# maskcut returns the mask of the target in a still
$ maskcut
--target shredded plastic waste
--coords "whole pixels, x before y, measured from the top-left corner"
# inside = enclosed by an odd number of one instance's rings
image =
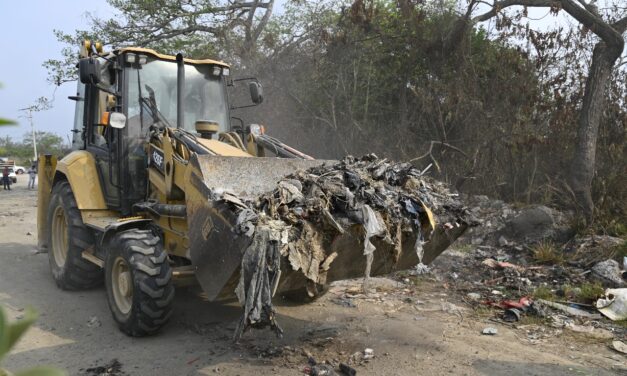
[[[342,234],[353,226],[361,226],[363,237],[363,254],[367,260],[364,275],[364,288],[366,292],[373,259],[378,256],[376,242],[389,245],[393,261],[401,257],[403,233],[414,233],[416,240],[414,248],[423,272],[423,246],[435,228],[435,218],[451,227],[459,226],[468,212],[444,184],[424,175],[409,163],[394,163],[371,154],[360,158],[348,157],[341,161],[295,172],[277,182],[277,188],[254,199],[243,199],[227,191],[219,192],[219,199],[230,204],[238,219],[235,230],[239,235],[250,237],[251,242],[242,259],[240,280],[236,292],[240,302],[244,307],[244,313],[235,335],[236,341],[248,327],[271,326],[279,335],[282,331],[276,322],[271,300],[280,276],[280,258],[285,256],[294,271],[301,271],[307,281],[307,292],[312,298],[318,294],[318,287],[325,285],[328,271],[332,268],[338,252],[326,253],[334,236]]]

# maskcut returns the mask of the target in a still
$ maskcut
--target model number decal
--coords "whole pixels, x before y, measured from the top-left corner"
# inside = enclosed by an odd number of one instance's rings
[[[161,173],[164,173],[164,156],[162,151],[158,149],[153,147],[151,152],[150,155],[151,164],[155,166]]]

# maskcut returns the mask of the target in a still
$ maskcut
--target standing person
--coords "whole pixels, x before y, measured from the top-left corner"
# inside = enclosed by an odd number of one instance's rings
[[[3,178],[4,190],[11,190],[10,185],[9,169],[6,165],[3,170]]]
[[[31,166],[29,170],[28,169],[29,180],[28,185],[28,189],[34,189],[35,187],[35,181],[37,173],[35,166]]]

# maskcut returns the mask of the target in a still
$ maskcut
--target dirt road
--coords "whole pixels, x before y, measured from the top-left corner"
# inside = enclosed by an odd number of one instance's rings
[[[0,191],[0,303],[7,308],[11,318],[20,317],[25,307],[32,306],[41,314],[39,320],[4,363],[8,369],[15,370],[34,365],[50,364],[65,369],[72,375],[302,375],[310,355],[318,361],[347,362],[351,359],[358,375],[570,375],[575,374],[606,375],[619,374],[627,359],[607,349],[606,343],[565,333],[553,335],[534,345],[530,344],[524,329],[516,329],[491,322],[488,317],[464,308],[464,302],[432,278],[421,279],[416,283],[405,283],[388,279],[376,279],[377,292],[367,297],[358,295],[359,281],[339,284],[320,300],[308,305],[295,306],[278,300],[279,321],[285,331],[284,339],[277,339],[268,331],[247,332],[239,344],[232,344],[230,339],[240,312],[238,306],[219,306],[205,302],[196,289],[177,289],[176,307],[170,323],[159,335],[147,338],[130,338],[118,331],[108,309],[104,288],[81,292],[67,292],[57,289],[49,272],[47,254],[36,254],[36,192],[26,190],[26,178],[21,176],[10,192]],[[485,337],[480,331],[487,326],[498,328],[498,335]],[[361,355],[366,347],[374,350],[374,358],[364,362]],[[338,298],[346,290],[355,291],[356,297],[349,301]]]

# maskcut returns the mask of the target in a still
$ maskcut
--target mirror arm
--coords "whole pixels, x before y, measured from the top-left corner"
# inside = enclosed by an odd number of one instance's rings
[[[116,96],[116,98],[120,98],[122,97],[121,93],[114,91],[111,90],[104,87],[99,84],[97,84],[93,86],[95,86],[100,90],[101,90],[109,94]]]

